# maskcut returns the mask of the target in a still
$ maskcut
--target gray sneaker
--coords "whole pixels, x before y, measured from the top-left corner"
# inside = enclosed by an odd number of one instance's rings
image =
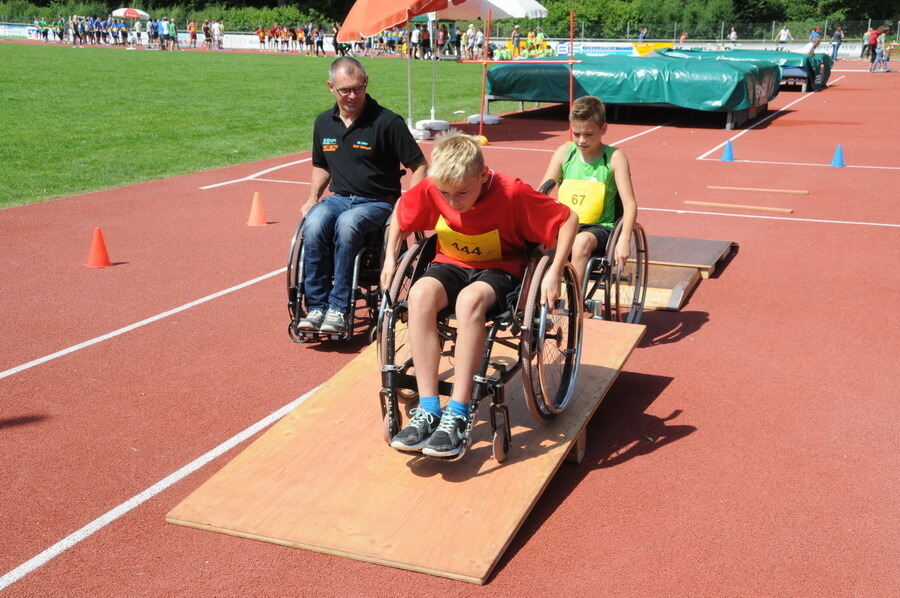
[[[427,456],[438,457],[451,457],[457,455],[460,451],[465,438],[467,419],[445,408],[441,418],[440,423],[422,447],[422,453]]]
[[[403,451],[419,451],[438,426],[441,421],[441,416],[433,414],[421,408],[418,407],[410,411],[411,419],[407,426],[395,435],[391,442],[391,447]]]
[[[324,317],[324,320],[319,328],[323,332],[331,332],[342,333],[347,331],[347,324],[345,316],[342,312],[329,308]]]
[[[319,330],[322,325],[325,318],[325,313],[321,310],[315,309],[311,311],[297,323],[297,328],[301,330]]]

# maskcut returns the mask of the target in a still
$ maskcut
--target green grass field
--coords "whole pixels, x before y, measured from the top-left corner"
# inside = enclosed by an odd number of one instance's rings
[[[0,43],[2,126],[0,132],[0,208],[187,173],[302,151],[310,148],[313,117],[334,103],[325,86],[330,59],[302,56],[232,53],[135,51]],[[477,112],[481,81],[480,66],[443,62],[437,65],[437,118],[453,121]],[[370,76],[369,94],[394,111],[406,115],[407,61],[394,59],[362,59]],[[417,120],[431,116],[431,63],[413,62],[414,99],[413,118]]]

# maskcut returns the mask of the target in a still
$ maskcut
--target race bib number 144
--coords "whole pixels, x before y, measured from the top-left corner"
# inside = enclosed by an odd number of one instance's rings
[[[478,235],[466,235],[453,230],[441,215],[435,227],[440,246],[440,250],[444,255],[463,262],[481,262],[502,260],[502,251],[499,230],[495,229]]]

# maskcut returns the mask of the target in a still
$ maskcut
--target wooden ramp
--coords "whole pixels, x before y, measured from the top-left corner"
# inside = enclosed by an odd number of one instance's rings
[[[168,522],[477,583],[484,583],[644,333],[644,326],[586,320],[582,363],[577,392],[569,409],[549,425],[538,425],[528,416],[518,376],[509,385],[507,395],[513,432],[509,457],[500,465],[491,456],[490,425],[485,419],[489,400],[483,401],[470,452],[458,463],[442,462],[394,451],[383,442],[378,392],[381,384],[373,346],[367,349],[169,513]]]
[[[650,264],[696,268],[703,278],[709,278],[732,251],[734,243],[727,241],[648,235],[649,255]]]
[[[670,310],[676,311],[681,309],[689,296],[701,279],[700,271],[695,268],[650,264],[648,275],[648,287],[644,305],[645,309]],[[626,298],[630,300],[630,296]]]
[[[699,270],[695,268],[650,264],[648,270],[648,282],[644,306],[645,310],[664,310],[677,311],[681,309],[701,278]],[[620,289],[619,304],[630,304],[633,298],[631,286],[623,285]],[[589,299],[602,299],[603,291],[598,289]]]

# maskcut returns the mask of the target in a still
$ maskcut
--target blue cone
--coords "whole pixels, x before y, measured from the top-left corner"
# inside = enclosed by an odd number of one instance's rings
[[[726,143],[721,159],[721,161],[734,161],[732,142],[729,139]]]
[[[831,167],[844,167],[845,163],[843,153],[843,149],[841,144],[839,144],[836,149],[831,163]]]

